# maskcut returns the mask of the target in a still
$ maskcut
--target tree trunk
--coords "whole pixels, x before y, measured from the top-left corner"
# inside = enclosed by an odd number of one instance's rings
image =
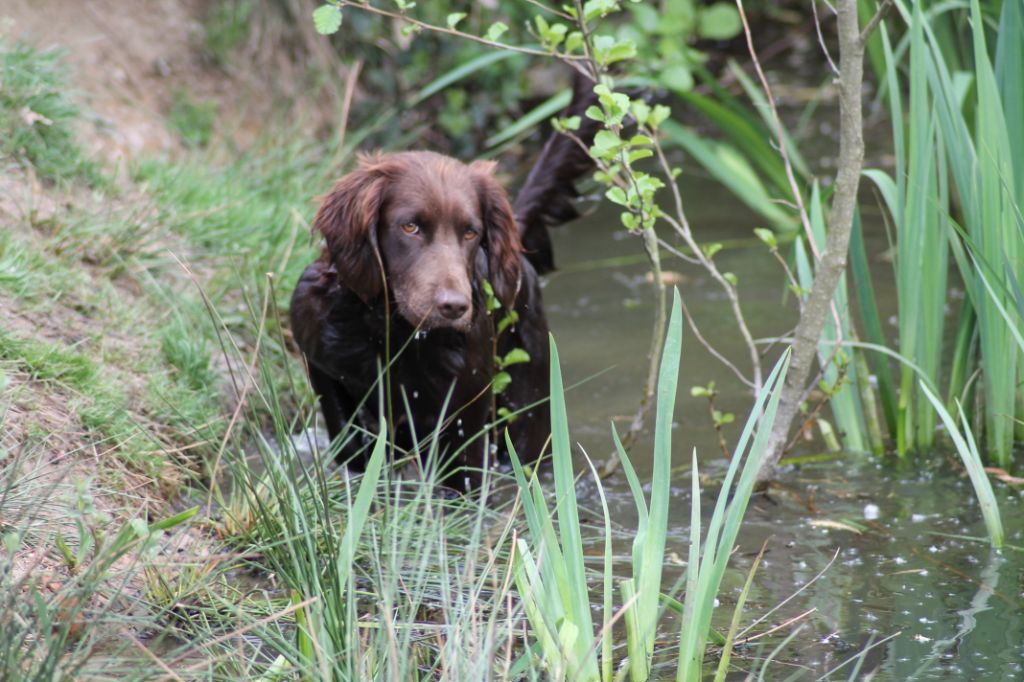
[[[840,106],[840,149],[832,208],[828,223],[829,233],[814,280],[794,336],[791,363],[780,400],[774,428],[768,443],[768,455],[758,475],[759,482],[765,483],[773,477],[790,429],[815,361],[817,347],[837,286],[845,267],[864,154],[862,122],[862,96],[864,47],[860,34],[856,0],[840,0],[836,4],[840,59],[837,82]]]

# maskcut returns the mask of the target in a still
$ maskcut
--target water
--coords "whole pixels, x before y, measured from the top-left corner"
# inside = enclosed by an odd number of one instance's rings
[[[875,680],[1024,680],[1024,509],[1020,492],[996,482],[1009,548],[1001,555],[989,551],[981,516],[970,484],[952,455],[945,453],[920,457],[936,464],[908,464],[854,453],[784,471],[770,497],[753,499],[722,592],[715,624],[724,631],[753,557],[767,538],[769,546],[745,609],[747,623],[784,601],[824,570],[823,576],[797,595],[753,631],[761,632],[806,612],[803,629],[777,655],[765,679],[783,679],[795,672],[812,681],[872,644],[857,679],[875,670]],[[550,325],[557,340],[567,385],[586,380],[568,394],[572,438],[598,460],[611,452],[610,420],[624,430],[638,403],[646,371],[653,311],[640,243],[617,227],[617,213],[605,210],[552,233],[559,271],[547,278],[544,295]],[[687,555],[690,451],[696,447],[702,471],[713,479],[705,488],[705,509],[713,501],[725,463],[709,418],[707,399],[690,397],[689,387],[716,381],[718,410],[736,413],[736,422],[726,428],[726,442],[733,445],[753,398],[686,328],[674,441],[673,496],[667,554]],[[716,256],[720,269],[738,274],[743,307],[755,337],[785,336],[795,323],[794,305],[784,302],[781,270],[750,231],[762,223],[711,180],[689,177],[682,182],[691,222],[700,242],[743,240],[745,244]],[[748,373],[750,366],[723,293],[703,271],[668,256],[664,267],[682,274],[680,290],[704,336]],[[891,269],[879,256],[887,249],[883,229],[867,215],[868,256],[873,259],[883,321],[895,310]],[[635,527],[635,510],[623,475],[605,481],[614,519],[626,529]],[[732,659],[736,668],[754,669],[796,626],[788,626],[741,649]],[[650,443],[640,439],[632,457],[642,481],[650,475]],[[584,485],[585,504],[598,508],[598,498]],[[853,665],[838,670],[831,679],[849,679]],[[814,443],[797,447],[798,453],[813,453]]]

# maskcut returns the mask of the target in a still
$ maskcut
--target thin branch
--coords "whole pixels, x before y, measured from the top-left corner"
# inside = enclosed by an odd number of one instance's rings
[[[875,14],[869,21],[861,33],[859,39],[862,46],[866,46],[867,42],[878,26],[888,13],[893,5],[893,0],[882,0]]]
[[[738,368],[703,337],[684,300],[680,296],[681,300],[682,310],[689,326],[698,340],[705,348],[708,352],[733,372],[742,383],[753,389],[755,384],[746,378]]]
[[[581,0],[574,0],[577,21],[577,25],[580,30],[586,63],[589,68],[592,80],[596,83],[598,80],[598,67],[593,57],[592,40],[587,26],[583,4]]]
[[[839,70],[833,60],[825,42],[821,30],[821,25],[817,10],[817,0],[812,0],[811,3],[814,22],[819,45],[829,64],[832,71],[835,76],[839,76]]]
[[[530,4],[535,6],[542,10],[565,20],[573,22],[576,20],[571,15],[544,4],[538,0],[525,0]]]
[[[697,259],[681,251],[673,246],[663,239],[659,237],[659,245],[669,253],[679,258],[685,262],[696,265],[700,265],[700,261]]]
[[[449,35],[503,50],[536,56],[549,57],[555,57],[570,62],[581,62],[589,59],[582,55],[573,55],[521,47],[487,39],[473,34],[428,23],[403,14],[381,9],[367,3],[366,4],[352,0],[337,0],[340,7],[348,7],[386,17],[409,24],[417,26],[422,29],[438,33]]]
[[[763,382],[760,357],[742,311],[736,287],[725,278],[711,259],[707,257],[694,238],[686,217],[680,192],[673,178],[670,165],[658,140],[654,136],[653,143],[657,158],[663,172],[668,179],[676,210],[676,217],[667,214],[662,217],[680,234],[702,266],[719,284],[725,292],[738,327],[749,352],[753,377],[752,382],[744,381],[753,386],[755,393],[759,391]]]
[[[799,208],[799,216],[813,254],[816,261],[820,258],[818,249],[813,237],[809,216],[803,201],[802,192],[797,182],[785,144],[784,129],[775,104],[774,96],[762,68],[755,49],[749,24],[745,12],[742,0],[736,0],[752,62],[766,96],[779,146],[779,152],[783,160],[787,178],[795,200]]]

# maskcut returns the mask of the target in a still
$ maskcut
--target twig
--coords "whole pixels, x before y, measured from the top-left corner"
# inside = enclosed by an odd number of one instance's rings
[[[387,11],[366,3],[357,2],[353,0],[338,0],[338,5],[372,13],[417,26],[422,29],[453,36],[503,50],[536,56],[551,57],[553,56],[568,62],[581,62],[587,59],[584,55],[572,55],[564,53],[556,53],[530,48],[520,47],[492,40],[454,29],[428,23],[403,14]]]
[[[568,21],[575,21],[574,17],[564,12],[544,4],[538,0],[526,0],[529,4],[533,5],[546,12]]]
[[[694,238],[686,217],[680,192],[675,182],[671,180],[668,184],[672,193],[676,211],[676,217],[667,214],[662,216],[684,240],[702,266],[719,284],[725,292],[738,327],[750,354],[753,379],[745,383],[751,384],[755,392],[759,391],[763,382],[760,357],[742,311],[736,287],[725,278],[711,259],[707,257]],[[667,178],[672,178],[671,168],[658,140],[654,137],[654,148],[660,165]]]
[[[689,326],[698,340],[705,348],[708,352],[721,362],[734,373],[741,382],[753,389],[754,385],[750,380],[745,377],[739,369],[703,337],[685,302],[681,297],[682,310]]]
[[[817,261],[819,257],[819,253],[813,237],[809,216],[803,201],[802,192],[796,180],[785,143],[783,126],[775,104],[774,96],[762,68],[755,49],[749,24],[745,12],[742,0],[736,0],[737,7],[739,12],[752,62],[766,96],[779,146],[779,150],[794,199],[799,208],[799,216],[813,254]]]
[[[345,141],[352,103],[359,76],[364,63],[363,58],[357,58],[350,67],[346,76],[345,88],[337,138],[335,158],[332,162],[332,167],[337,166],[341,155],[349,156],[349,150],[345,150]]]
[[[821,30],[821,25],[817,10],[817,0],[812,0],[811,4],[816,33],[819,45],[829,64],[832,71],[835,76],[839,76],[839,69],[835,64],[825,43]]]
[[[880,23],[886,16],[893,5],[893,0],[882,0],[875,14],[869,21],[861,33],[859,39],[862,46],[866,46],[866,44]]]
[[[576,16],[576,22],[582,37],[582,43],[586,60],[586,64],[590,72],[591,79],[596,83],[598,80],[598,69],[596,63],[593,58],[593,54],[591,42],[591,37],[586,23],[583,2],[580,0],[574,0]]]
[[[685,253],[674,247],[662,238],[659,238],[659,244],[662,249],[688,263],[696,265],[700,265],[700,261],[697,259]]]

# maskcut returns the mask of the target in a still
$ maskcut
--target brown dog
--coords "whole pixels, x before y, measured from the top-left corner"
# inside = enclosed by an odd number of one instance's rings
[[[409,152],[361,157],[358,169],[340,180],[323,202],[312,226],[326,241],[321,257],[305,270],[293,294],[290,315],[294,336],[306,359],[331,439],[346,437],[341,452],[355,469],[362,469],[369,435],[379,431],[375,392],[378,377],[386,376],[387,413],[397,445],[410,451],[437,432],[440,449],[462,468],[449,470],[447,479],[466,489],[476,487],[484,466],[493,462],[484,437],[496,413],[521,412],[507,426],[519,457],[528,461],[540,456],[550,430],[548,404],[548,336],[535,263],[543,271],[553,267],[546,228],[574,217],[575,180],[592,166],[579,144],[557,134],[547,143],[514,208],[493,175],[495,163],[480,160],[469,165],[433,152]],[[496,361],[517,347],[525,351],[530,360],[505,367],[512,381],[491,400]],[[579,85],[570,114],[590,104],[589,85]],[[489,282],[500,308],[489,313],[484,281]],[[524,254],[521,238],[537,247]],[[499,324],[513,310],[514,324]],[[580,131],[585,142],[594,132]]]

